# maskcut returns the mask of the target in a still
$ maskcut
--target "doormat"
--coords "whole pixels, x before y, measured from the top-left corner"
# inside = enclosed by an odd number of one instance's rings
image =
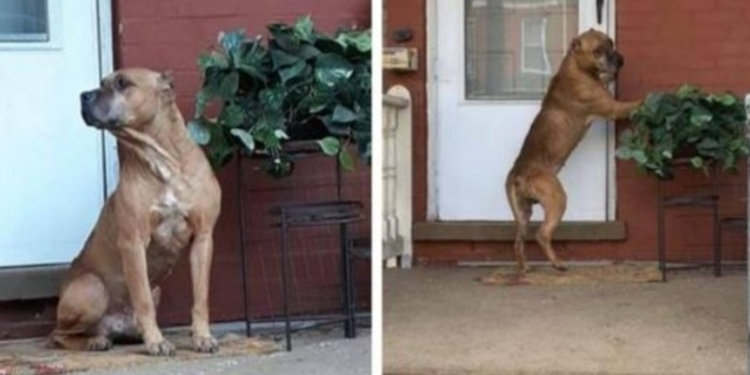
[[[262,355],[278,351],[279,347],[271,339],[251,338],[231,333],[219,338],[220,348],[219,352],[214,354],[203,354],[192,351],[189,331],[166,332],[164,336],[176,345],[178,351],[174,357],[154,357],[146,354],[144,345],[117,345],[107,352],[84,352],[48,349],[46,339],[19,340],[0,343],[0,375],[46,375],[65,374],[91,370],[134,368],[138,366],[162,363],[237,356]]]
[[[657,282],[661,281],[661,273],[656,265],[645,265],[623,263],[619,264],[571,266],[564,272],[558,271],[549,266],[532,267],[530,271],[522,278],[517,275],[515,267],[505,267],[498,269],[493,273],[478,280],[482,284],[490,285],[511,286],[534,285],[542,286],[617,283],[628,283]]]

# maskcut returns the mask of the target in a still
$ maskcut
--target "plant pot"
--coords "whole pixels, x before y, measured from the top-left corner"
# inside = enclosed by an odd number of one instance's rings
[[[323,123],[317,120],[312,120],[303,124],[290,124],[286,132],[290,139],[296,141],[308,141],[321,139],[331,134]]]

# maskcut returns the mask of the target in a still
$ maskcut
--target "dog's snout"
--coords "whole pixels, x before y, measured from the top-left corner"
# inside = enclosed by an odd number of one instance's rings
[[[618,69],[622,67],[624,64],[624,57],[619,53],[615,51],[613,54],[612,59],[612,61],[614,64]]]
[[[81,99],[81,103],[85,105],[90,104],[95,100],[96,96],[96,91],[92,90],[93,91],[88,91],[81,93],[80,97]]]

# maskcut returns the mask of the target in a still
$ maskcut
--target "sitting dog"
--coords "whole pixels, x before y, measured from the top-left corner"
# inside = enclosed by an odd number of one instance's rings
[[[171,76],[143,69],[124,69],[116,72],[103,79],[100,88],[82,93],[80,98],[82,115],[85,123],[98,129],[105,129],[116,137],[120,168],[119,181],[115,191],[106,201],[98,219],[80,254],[76,257],[62,282],[58,307],[56,327],[50,337],[53,344],[67,349],[100,351],[109,349],[115,339],[142,340],[150,355],[173,355],[176,349],[163,337],[156,320],[160,283],[168,276],[182,254],[188,250],[194,300],[192,311],[192,338],[194,350],[201,352],[216,352],[219,346],[209,330],[209,284],[213,246],[212,232],[220,210],[221,191],[218,182],[202,150],[190,139],[183,119],[175,102]]]
[[[565,268],[556,255],[551,244],[552,236],[566,209],[566,194],[557,176],[569,156],[584,136],[594,120],[600,118],[612,120],[624,118],[640,105],[641,101],[625,102],[616,102],[606,85],[615,79],[624,62],[623,58],[614,48],[613,41],[604,33],[592,29],[574,38],[558,71],[552,79],[538,114],[532,124],[517,158],[506,179],[506,193],[517,227],[514,247],[519,273],[523,274],[528,271],[524,249],[524,240],[532,211],[532,204],[541,204],[545,214],[544,219],[536,235],[536,240],[554,267],[562,272]]]

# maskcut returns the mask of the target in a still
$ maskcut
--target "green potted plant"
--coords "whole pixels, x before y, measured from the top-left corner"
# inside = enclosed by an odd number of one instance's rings
[[[198,62],[202,78],[201,87],[196,96],[195,117],[187,126],[193,139],[204,148],[213,166],[219,168],[229,162],[238,152],[265,156],[263,166],[268,173],[275,176],[288,175],[292,169],[292,163],[285,153],[285,142],[297,140],[315,141],[325,154],[337,157],[345,169],[353,169],[353,159],[349,153],[350,145],[355,146],[361,159],[369,160],[371,149],[371,38],[369,30],[343,30],[330,35],[318,32],[307,15],[291,25],[275,23],[267,26],[268,38],[260,36],[249,40],[243,30],[221,33],[216,47],[202,54]]]
[[[707,166],[718,162],[724,170],[735,171],[739,160],[748,154],[750,149],[746,135],[746,115],[743,103],[732,93],[713,94],[704,92],[695,86],[685,85],[672,93],[652,93],[645,98],[644,104],[631,114],[632,128],[623,131],[616,154],[621,159],[634,161],[640,169],[661,179],[669,179],[673,177],[672,166],[675,159],[688,159],[691,167],[707,171]]]

